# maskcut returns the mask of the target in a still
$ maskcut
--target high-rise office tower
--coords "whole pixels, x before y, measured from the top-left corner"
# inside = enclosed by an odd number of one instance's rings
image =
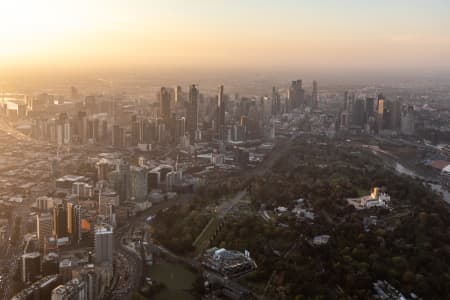
[[[123,133],[124,135],[123,129],[118,125],[114,125],[112,129],[112,146],[115,147],[122,147],[123,145]]]
[[[92,140],[93,138],[93,120],[91,119],[87,119],[87,138],[88,140]]]
[[[108,172],[112,170],[110,170],[110,165],[107,161],[103,160],[101,160],[96,163],[97,173],[97,179],[98,181],[107,180],[108,176]]]
[[[294,87],[290,86],[288,90],[288,97],[286,105],[286,111],[290,111],[295,105],[296,98],[295,91]],[[295,82],[292,82],[292,86],[294,83]]]
[[[36,216],[37,226],[37,236],[39,240],[44,241],[53,235],[53,218],[50,213],[41,213]]]
[[[131,142],[133,146],[136,146],[138,144],[139,138],[139,125],[136,114],[131,117]]]
[[[390,115],[391,115],[390,109],[388,101],[385,100],[383,95],[381,93],[378,97],[377,108],[377,119],[378,129],[381,130],[390,129],[390,123],[391,119]]]
[[[105,217],[105,221],[106,223],[114,226],[114,219],[113,212],[114,208],[113,204],[107,201],[102,201],[104,202],[101,202],[99,209],[100,214],[104,216]]]
[[[36,199],[36,205],[38,209],[39,212],[49,212],[53,208],[53,204],[54,202],[53,198],[45,196],[41,196]]]
[[[175,89],[175,104],[177,104],[177,105],[182,103],[183,102],[182,95],[182,90],[181,86],[177,86]]]
[[[218,137],[221,141],[225,140],[225,131],[226,127],[225,120],[225,112],[226,106],[223,93],[224,89],[224,88],[223,84],[218,87],[217,106],[217,115],[216,119],[217,125],[217,133]]]
[[[79,141],[84,144],[85,143],[87,142],[88,134],[87,117],[87,113],[85,112],[78,112],[77,119],[77,134],[79,138]]]
[[[59,257],[57,253],[51,252],[44,256],[42,263],[42,274],[45,276],[51,275],[60,273],[59,272]]]
[[[186,127],[191,139],[193,139],[198,128],[198,101],[199,93],[198,89],[196,85],[191,85],[189,89],[189,100],[187,106],[187,114]]]
[[[99,281],[101,281],[101,276],[95,271],[95,267],[91,265],[90,266],[86,266],[82,272],[87,284],[87,298],[88,300],[95,299],[101,299],[103,294],[101,291],[105,291],[104,287],[107,285],[103,284],[99,284]]]
[[[116,169],[118,173],[118,175],[116,185],[116,190],[119,194],[120,202],[124,203],[122,202],[128,201],[130,194],[130,166],[127,161],[121,160],[117,165]]]
[[[344,111],[348,109],[348,103],[349,93],[350,92],[346,91],[344,93],[343,105],[343,109]]]
[[[414,107],[412,106],[408,106],[403,110],[401,118],[401,133],[407,135],[413,135],[415,131],[415,116]]]
[[[74,245],[78,245],[80,243],[81,239],[81,207],[82,206],[71,203],[67,203],[68,229],[68,234],[70,235],[72,244]]]
[[[291,85],[288,91],[288,103],[289,107],[288,110],[298,107],[303,104],[304,104],[304,90],[302,87],[302,80],[294,80],[296,81],[292,81]]]
[[[100,264],[106,262],[112,264],[113,260],[113,229],[111,225],[107,224],[98,224],[95,228],[95,256],[96,262]]]
[[[177,173],[174,171],[170,171],[170,172],[166,174],[166,185],[167,191],[172,191],[173,188],[176,183],[176,181]]]
[[[177,117],[175,121],[175,139],[177,143],[181,140],[179,139],[185,135],[185,133],[186,119],[183,117]]]
[[[71,141],[71,122],[70,124],[69,120],[65,120],[63,124],[63,143],[65,144],[69,144]]]
[[[348,110],[351,116],[352,112],[353,113],[354,106],[355,100],[356,102],[356,96],[355,92],[346,92],[347,111]]]
[[[384,98],[381,94],[378,96],[377,105],[377,113],[380,118],[380,116],[382,117],[384,110]]]
[[[67,237],[68,233],[67,214],[67,212],[66,207],[62,204],[58,204],[54,206],[53,215],[53,233],[56,237],[57,238]]]
[[[357,128],[363,128],[365,119],[365,104],[363,99],[356,99],[353,105],[351,118],[351,125],[356,127]]]
[[[101,129],[100,140],[104,142],[106,140],[108,131],[108,121],[106,120],[102,120],[101,123]]]
[[[168,120],[170,117],[170,94],[168,90],[164,87],[162,87],[160,91],[160,96],[159,94],[160,100],[160,115],[164,120]]]
[[[66,282],[72,279],[73,277],[72,270],[73,272],[73,267],[74,267],[71,259],[67,258],[63,259],[62,259],[59,264],[59,273],[61,277],[62,282]]]
[[[278,92],[277,88],[274,86],[272,89],[272,115],[278,115],[280,112],[281,114],[281,102],[280,95]]]
[[[61,145],[64,143],[64,124],[57,120],[56,123],[56,144],[60,146]]]
[[[166,124],[165,124],[161,122],[161,123],[158,124],[157,129],[157,139],[159,143],[164,143],[166,140]]]
[[[366,100],[365,109],[366,115],[366,119],[367,121],[370,117],[374,117],[375,115],[375,99],[371,97],[367,97]]]
[[[153,189],[157,189],[159,186],[161,179],[161,175],[159,171],[150,171],[148,174],[147,179],[148,177],[148,182],[147,187],[148,185],[148,192],[149,192]]]
[[[136,166],[132,166],[130,170],[130,196],[133,197],[136,202],[144,202],[146,199],[148,189],[147,184],[148,186],[148,180],[147,176],[148,172],[145,168],[138,167]]]
[[[318,84],[316,80],[313,81],[312,99],[312,107],[313,107],[317,108],[319,103],[319,99]]]
[[[41,262],[40,260],[41,256],[39,252],[34,252],[30,253],[27,253],[22,255],[19,260],[19,270],[20,278],[23,283],[30,282],[34,282],[41,273]]]
[[[346,110],[351,114],[353,109],[353,105],[355,101],[356,97],[354,92],[349,91],[345,91],[344,98],[344,110]]]
[[[156,122],[155,122],[151,120],[145,120],[143,123],[143,139],[144,143],[152,143],[156,138]]]
[[[353,118],[353,113],[355,98],[355,94],[348,91],[345,91],[344,95],[343,104],[343,109],[340,115],[340,128],[343,130],[348,130],[352,122]]]
[[[401,127],[401,122],[402,104],[402,100],[403,99],[399,98],[392,102],[391,121],[391,129],[395,130],[400,131]]]
[[[92,138],[94,143],[97,143],[100,139],[100,120],[96,118],[92,120]]]
[[[145,119],[141,119],[139,120],[138,121],[138,129],[137,127],[138,132],[137,137],[138,143],[145,143],[145,133],[147,120]]]

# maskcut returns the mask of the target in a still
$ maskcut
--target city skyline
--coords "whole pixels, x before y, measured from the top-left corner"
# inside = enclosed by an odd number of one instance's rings
[[[49,0],[37,1],[4,1],[0,6],[0,35],[3,45],[0,51],[0,65],[4,70],[25,73],[33,71],[120,69],[164,69],[171,68],[238,69],[293,70],[297,68],[322,71],[330,70],[439,71],[450,71],[450,5],[445,1],[348,1],[294,1],[286,0],[275,3],[268,1],[197,1],[187,4],[177,0],[163,1],[67,1],[61,2]]]
[[[0,300],[117,300],[396,299],[448,299],[450,290],[450,0],[192,0],[0,0]]]

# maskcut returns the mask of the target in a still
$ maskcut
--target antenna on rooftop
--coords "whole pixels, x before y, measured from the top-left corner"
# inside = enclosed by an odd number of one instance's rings
[[[98,204],[98,214],[100,214],[101,204],[101,196],[103,187],[103,183],[100,183],[99,188]]]

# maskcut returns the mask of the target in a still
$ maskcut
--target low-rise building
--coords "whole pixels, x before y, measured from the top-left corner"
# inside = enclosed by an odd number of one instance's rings
[[[202,264],[206,267],[225,276],[230,277],[238,277],[252,271],[257,268],[256,264],[250,256],[249,252],[242,253],[238,251],[227,250],[223,248],[219,249],[215,247],[206,251],[204,255],[202,260]]]
[[[390,196],[386,193],[380,191],[380,189],[381,188],[375,187],[370,195],[361,197],[359,198],[347,198],[347,202],[351,205],[353,205],[355,208],[360,210],[374,207],[378,207],[389,208],[390,200]]]
[[[71,280],[65,284],[57,287],[52,291],[51,300],[70,300],[74,299],[81,300],[88,300],[88,293],[87,284],[85,280],[77,278]]]
[[[45,299],[50,299],[51,297],[52,290],[58,286],[59,282],[59,275],[51,275],[43,278],[34,283],[30,286],[21,291],[10,299],[13,300],[24,300]]]
[[[450,189],[450,165],[447,165],[446,167],[442,169],[441,174],[441,179],[442,185],[446,187],[449,191]]]
[[[313,246],[320,246],[328,244],[330,237],[329,235],[318,235],[313,238],[311,242]]]

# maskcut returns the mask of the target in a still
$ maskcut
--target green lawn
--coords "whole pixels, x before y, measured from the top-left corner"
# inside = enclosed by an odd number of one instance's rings
[[[219,226],[221,221],[217,216],[213,216],[206,226],[205,228],[199,235],[196,239],[193,244],[196,250],[196,255],[200,254],[209,247],[209,241],[214,235]]]

